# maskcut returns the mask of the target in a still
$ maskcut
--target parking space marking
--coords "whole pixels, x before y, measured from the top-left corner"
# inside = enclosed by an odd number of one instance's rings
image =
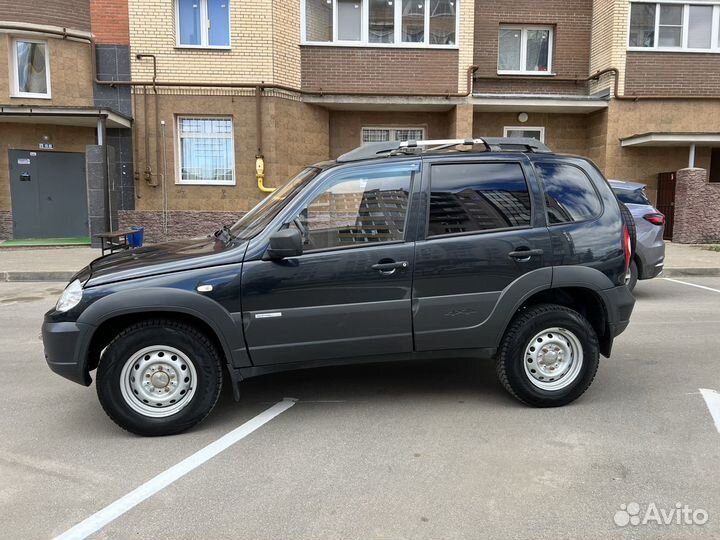
[[[720,289],[717,289],[709,287],[691,283],[683,281],[670,278],[661,278],[667,281],[668,281],[693,287],[706,290],[717,293],[720,293]]]
[[[710,389],[699,389],[702,395],[708,408],[710,413],[713,418],[717,431],[720,432],[720,393]]]
[[[98,531],[114,520],[155,494],[244,438],[290,408],[298,401],[293,398],[285,398],[260,414],[155,477],[55,538],[55,540],[81,540]]]

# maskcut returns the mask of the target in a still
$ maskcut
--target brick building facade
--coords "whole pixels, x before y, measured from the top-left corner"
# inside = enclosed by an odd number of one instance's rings
[[[720,147],[720,95],[716,79],[720,70],[720,1],[657,3],[622,0],[541,0],[528,4],[496,0],[420,0],[416,2],[363,0],[74,0],[75,10],[8,9],[4,20],[73,28],[94,35],[98,81],[93,85],[88,44],[49,38],[54,103],[62,91],[62,104],[101,107],[133,120],[133,133],[119,125],[105,134],[113,157],[106,181],[109,208],[103,208],[108,226],[144,226],[151,241],[206,232],[246,211],[306,164],[335,157],[367,141],[412,136],[435,138],[528,135],[543,139],[553,150],[590,156],[608,177],[648,183],[651,200],[655,195],[659,174],[692,166],[709,170],[709,178],[720,178],[720,163],[711,162],[712,147]],[[97,143],[93,129],[77,137],[54,132],[55,150],[79,148]],[[10,191],[6,182],[0,186],[0,236],[12,236]],[[27,103],[13,94],[0,76],[0,103]],[[13,33],[0,34],[0,70],[12,68],[3,65]],[[664,20],[678,19],[675,32],[656,26],[660,9]],[[0,150],[0,183],[9,166],[7,147]],[[73,58],[78,68],[62,67],[63,60]]]

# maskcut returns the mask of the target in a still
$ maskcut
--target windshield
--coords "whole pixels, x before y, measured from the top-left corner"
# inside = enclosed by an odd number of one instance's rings
[[[234,238],[249,239],[265,228],[284,206],[310,181],[318,175],[320,168],[306,168],[280,188],[270,194],[241,218],[230,228],[230,232]]]
[[[616,195],[620,201],[626,204],[651,205],[645,194],[644,189],[630,190],[619,188],[613,188]]]

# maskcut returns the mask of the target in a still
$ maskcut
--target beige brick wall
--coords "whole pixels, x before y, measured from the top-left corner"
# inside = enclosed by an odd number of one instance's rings
[[[619,72],[619,94],[623,94],[626,63],[627,35],[628,28],[629,4],[628,0],[594,0],[593,12],[590,64],[591,73],[611,67],[617,68]],[[612,76],[606,74],[600,81],[591,84],[591,92],[597,92],[612,88],[613,82]]]
[[[227,50],[180,48],[176,47],[177,35],[174,0],[129,0],[130,35],[133,80],[150,80],[152,76],[152,62],[148,60],[139,61],[134,58],[137,53],[151,53],[157,55],[159,79],[163,81],[181,82],[190,80],[216,83],[239,82],[274,82],[273,56],[274,42],[272,0],[230,0],[230,20],[231,48]],[[286,8],[277,8],[280,13]],[[297,0],[288,0],[291,4]]]
[[[301,81],[300,34],[300,0],[274,0],[272,4],[273,14],[273,75],[275,83],[293,87],[300,87]]]
[[[475,38],[474,34],[475,26],[475,8],[474,3],[470,0],[461,0],[460,4],[459,25],[459,35],[458,44],[459,48],[458,61],[458,92],[465,92],[469,90],[468,85],[467,70],[474,62],[474,44]]]
[[[77,42],[51,38],[47,38],[50,64],[51,88],[52,99],[43,99],[15,98],[11,97],[10,77],[6,74],[10,74],[10,42],[13,37],[22,37],[21,34],[11,36],[0,33],[0,104],[51,106],[93,106],[93,96],[91,66],[91,58],[89,45]],[[36,34],[32,39],[38,39]]]

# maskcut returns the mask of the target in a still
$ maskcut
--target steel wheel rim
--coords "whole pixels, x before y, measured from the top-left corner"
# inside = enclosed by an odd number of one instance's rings
[[[544,330],[535,335],[527,344],[523,358],[524,370],[530,382],[539,389],[550,391],[557,391],[565,388],[574,382],[578,377],[581,371],[583,363],[583,349],[580,341],[575,334],[565,328],[553,327]]]
[[[122,368],[120,378],[120,387],[122,395],[127,405],[136,412],[144,416],[154,418],[164,418],[178,413],[191,402],[197,383],[197,373],[193,363],[186,354],[175,348],[163,344],[144,348],[131,355]]]

